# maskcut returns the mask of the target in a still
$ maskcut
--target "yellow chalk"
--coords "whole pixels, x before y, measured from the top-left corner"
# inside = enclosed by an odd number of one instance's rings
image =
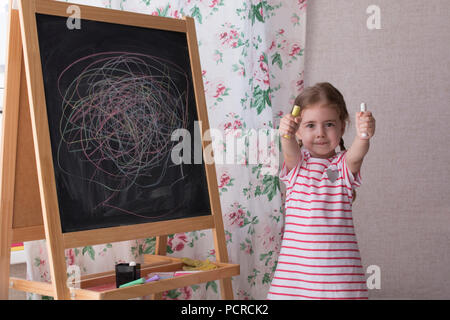
[[[191,259],[189,258],[182,258],[182,261],[185,265],[181,268],[186,271],[200,270],[204,271],[208,270],[212,270],[218,268],[216,264],[211,263],[208,258],[204,261]]]
[[[300,113],[300,107],[298,105],[294,105],[294,107],[291,113],[294,117],[297,117]],[[283,137],[287,139],[289,139],[292,137],[289,135],[284,135]]]

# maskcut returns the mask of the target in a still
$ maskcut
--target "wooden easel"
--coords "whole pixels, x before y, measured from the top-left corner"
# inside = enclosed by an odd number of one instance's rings
[[[10,11],[3,128],[0,173],[0,241],[0,299],[8,299],[8,288],[52,296],[56,299],[125,299],[153,294],[193,284],[220,279],[221,295],[223,299],[233,299],[231,277],[239,274],[239,265],[229,264],[214,164],[205,164],[212,215],[101,229],[66,233],[62,233],[53,166],[47,116],[36,26],[35,13],[40,13],[68,17],[66,10],[70,4],[50,1],[20,0],[18,10],[10,4]],[[130,287],[98,292],[87,289],[94,284],[102,284],[114,281],[114,271],[82,277],[80,289],[69,289],[66,284],[67,279],[64,250],[69,248],[157,236],[155,256],[145,256],[146,263],[142,267],[142,277],[151,272],[181,270],[182,264],[180,259],[165,257],[168,234],[198,230],[212,229],[218,269]],[[168,30],[186,32],[188,42],[198,116],[202,122],[201,135],[209,128],[194,22],[191,17],[180,20],[136,14],[79,5],[85,19]],[[47,283],[9,278],[10,248],[13,242],[38,240],[46,239],[52,283]],[[202,141],[203,151],[207,145],[207,141]]]

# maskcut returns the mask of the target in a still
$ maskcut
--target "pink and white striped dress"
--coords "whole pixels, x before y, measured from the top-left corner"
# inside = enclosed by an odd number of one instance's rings
[[[284,233],[277,266],[267,298],[274,299],[368,299],[368,291],[352,218],[352,190],[360,186],[361,182],[361,176],[359,172],[355,178],[347,166],[344,155],[347,151],[341,151],[330,159],[312,158],[308,150],[302,147],[302,161],[288,173],[284,163],[280,176],[281,180],[286,184],[286,212]]]

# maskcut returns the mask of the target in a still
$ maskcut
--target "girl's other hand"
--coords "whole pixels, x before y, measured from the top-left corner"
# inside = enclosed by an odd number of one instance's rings
[[[374,136],[375,130],[375,119],[370,111],[365,111],[367,112],[357,112],[355,116],[356,123],[356,127],[357,135],[360,139],[364,140],[368,140],[372,137]],[[364,133],[366,133],[366,136],[364,136]]]

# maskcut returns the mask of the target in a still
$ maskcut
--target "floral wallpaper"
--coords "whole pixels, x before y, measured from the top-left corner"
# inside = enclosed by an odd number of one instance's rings
[[[168,17],[177,18],[187,15],[195,19],[196,27],[210,127],[222,133],[218,139],[213,139],[215,155],[227,152],[228,139],[247,137],[246,144],[255,133],[276,130],[283,114],[290,111],[295,97],[303,88],[305,33],[307,0],[288,1],[260,0],[227,1],[221,0],[117,0],[101,1],[71,1],[71,2]],[[265,299],[276,265],[284,223],[283,208],[283,193],[277,171],[267,175],[263,164],[250,161],[249,156],[241,150],[236,153],[233,163],[215,161],[229,258],[230,262],[240,264],[240,275],[232,278],[235,299]],[[114,264],[133,260],[141,263],[143,254],[154,253],[155,239],[150,238],[118,243],[90,246],[65,250],[67,265],[78,265],[83,275],[114,269]],[[166,252],[172,256],[215,260],[215,254],[211,230],[200,230],[192,232],[169,235]],[[28,264],[27,279],[40,281],[50,281],[48,261],[44,240],[25,243]],[[204,283],[163,293],[163,299],[220,299],[219,281]],[[266,156],[275,155],[279,146],[275,138],[267,147]],[[29,298],[40,298],[30,294]],[[263,156],[258,148],[258,155]]]

